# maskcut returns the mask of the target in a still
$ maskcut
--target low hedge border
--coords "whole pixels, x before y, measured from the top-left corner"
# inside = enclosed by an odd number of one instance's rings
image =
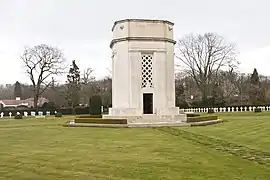
[[[212,108],[208,110],[208,112],[209,114],[214,113],[215,113],[214,109]]]
[[[102,118],[102,115],[79,115],[81,116],[77,116],[76,118]]]
[[[190,113],[185,114],[188,116],[186,117],[196,117],[200,116],[200,114]]]
[[[17,115],[17,113],[14,117],[14,119],[23,119],[23,116],[21,114]]]
[[[62,117],[62,113],[61,112],[57,112],[55,115],[55,117]]]
[[[223,120],[211,120],[213,121],[208,121],[196,122],[190,123],[190,126],[193,127],[202,126],[206,126],[216,124],[226,122]]]
[[[205,121],[218,120],[218,116],[199,116],[197,117],[187,117],[187,121],[188,123],[195,122],[201,122]]]
[[[77,118],[73,121],[76,123],[85,123],[100,124],[127,124],[127,120],[125,119],[109,119],[93,118]]]
[[[255,108],[254,112],[257,113],[261,113],[262,111],[262,109],[258,107],[256,108]]]

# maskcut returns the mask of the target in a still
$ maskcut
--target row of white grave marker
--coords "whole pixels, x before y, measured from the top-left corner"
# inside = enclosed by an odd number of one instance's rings
[[[254,111],[256,108],[255,106],[251,107],[252,106],[248,107],[230,107],[224,108],[226,107],[220,108],[222,107],[218,108],[212,108],[214,111],[215,112],[241,112],[250,111]],[[180,112],[208,112],[209,109],[212,109],[210,108],[190,108],[188,109],[180,109]],[[262,106],[258,107],[259,109],[260,107],[262,111],[270,111],[270,106]]]
[[[44,117],[45,116],[43,112],[44,111],[40,111],[38,112],[38,116],[36,116],[36,112],[35,111],[31,111],[30,114],[32,117]],[[50,116],[51,115],[50,111],[46,111],[46,116]],[[2,118],[4,117],[4,113],[2,111],[0,114],[1,119]],[[23,113],[25,117],[28,117],[28,112],[24,111],[26,112]],[[13,114],[11,113],[13,112],[9,112],[9,117],[11,118]],[[18,115],[20,115],[20,112],[15,113]],[[55,115],[57,112],[58,111],[55,111]]]

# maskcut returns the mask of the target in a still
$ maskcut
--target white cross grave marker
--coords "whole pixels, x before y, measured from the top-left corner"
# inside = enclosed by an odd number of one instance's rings
[[[33,111],[31,111],[31,116],[35,116],[35,112]]]
[[[39,111],[38,114],[39,116],[43,116],[43,112],[41,111]]]

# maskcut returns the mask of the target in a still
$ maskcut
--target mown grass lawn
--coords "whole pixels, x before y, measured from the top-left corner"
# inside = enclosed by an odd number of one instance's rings
[[[187,131],[193,132],[198,134],[202,134],[211,137],[225,140],[247,146],[248,147],[261,150],[263,151],[270,152],[270,112],[257,113],[251,112],[236,112],[232,113],[216,113],[221,119],[228,120],[228,122],[216,125],[203,127],[183,128]]]
[[[270,166],[259,164],[217,149],[212,148],[196,142],[183,136],[176,136],[169,133],[165,133],[162,129],[124,129],[102,128],[73,128],[60,126],[66,121],[73,118],[68,116],[60,119],[55,118],[37,119],[9,120],[0,120],[0,179],[36,179],[40,180],[45,179],[63,179],[67,180],[80,179],[113,179],[118,180],[127,179],[136,179],[140,180],[151,179],[155,180],[159,179],[186,180],[190,179],[195,180],[226,180],[230,179],[237,180],[243,180],[256,179],[260,180],[269,179],[270,175]],[[260,150],[265,151],[269,151],[269,136],[270,128],[268,123],[270,120],[270,116],[250,116],[245,114],[239,115],[226,115],[220,114],[223,119],[227,118],[228,122],[216,125],[204,127],[180,128],[183,132],[191,132],[199,135],[202,134],[207,137],[224,140]],[[173,129],[177,131],[178,127]]]

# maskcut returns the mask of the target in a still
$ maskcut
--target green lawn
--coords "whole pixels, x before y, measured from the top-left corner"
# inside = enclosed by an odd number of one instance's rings
[[[270,112],[259,113],[259,114],[252,112],[237,112],[233,113],[216,113],[221,119],[228,120],[228,122],[221,124],[212,126],[202,127],[187,128],[184,130],[196,133],[219,139],[225,140],[247,146],[248,147],[258,149],[264,151],[270,152]]]
[[[27,179],[40,180],[63,179],[67,180],[82,179],[113,179],[118,180],[127,179],[135,179],[142,180],[151,179],[156,180],[161,179],[184,180],[230,180],[247,180],[251,179],[266,180],[270,178],[270,165],[267,154],[270,149],[270,140],[269,136],[270,128],[270,114],[265,113],[260,116],[256,116],[252,113],[233,113],[229,114],[220,114],[221,118],[229,120],[227,122],[205,127],[145,129],[83,128],[73,128],[60,126],[66,121],[74,118],[69,116],[60,119],[54,118],[41,119],[5,120],[0,120],[0,179]],[[227,144],[231,147],[241,144],[242,154],[231,152],[235,149],[228,149]],[[255,159],[244,158],[247,153],[249,157],[254,155]]]

